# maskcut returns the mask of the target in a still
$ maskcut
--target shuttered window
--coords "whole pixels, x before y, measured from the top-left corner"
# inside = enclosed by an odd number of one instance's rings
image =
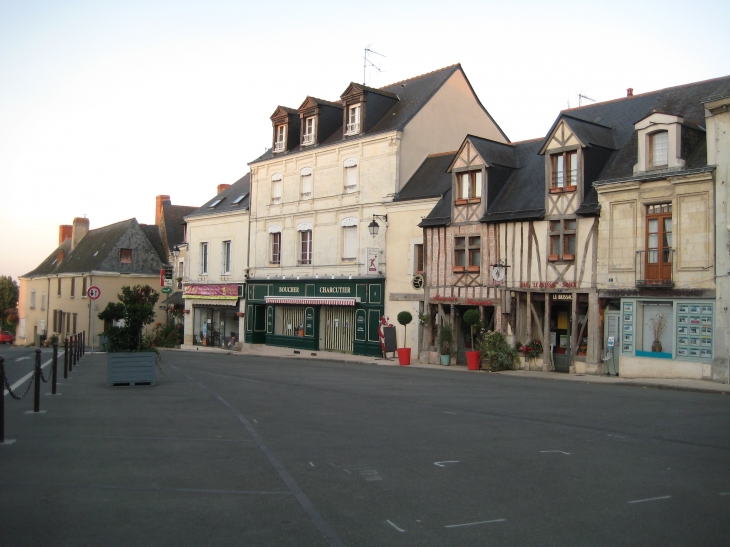
[[[46,293],[42,293],[41,300],[41,310],[45,310],[46,308]]]
[[[357,241],[357,226],[352,226],[350,227],[343,227],[343,253],[342,258],[346,261],[356,261],[358,248]]]
[[[312,199],[312,173],[311,168],[307,170],[302,170],[301,177],[301,200],[307,200]]]
[[[35,290],[31,290],[30,305],[30,309],[35,309],[36,305],[36,292]]]

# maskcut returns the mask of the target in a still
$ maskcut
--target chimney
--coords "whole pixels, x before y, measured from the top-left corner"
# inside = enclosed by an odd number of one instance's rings
[[[633,96],[633,88],[628,88],[627,91],[627,97],[629,97]]]
[[[71,242],[71,246],[72,250],[76,247],[83,237],[88,233],[89,229],[89,218],[76,217],[73,221]]]
[[[160,220],[162,216],[162,207],[163,201],[170,201],[170,195],[157,195],[156,198],[155,222],[155,225],[160,225]]]
[[[71,239],[72,235],[72,231],[73,229],[72,225],[59,225],[59,245],[63,243],[67,239]]]
[[[228,188],[230,187],[230,184],[219,184],[217,187],[217,194],[215,195],[219,195],[220,194]]]

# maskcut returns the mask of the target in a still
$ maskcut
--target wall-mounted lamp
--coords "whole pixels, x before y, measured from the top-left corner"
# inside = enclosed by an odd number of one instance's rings
[[[374,239],[377,235],[379,230],[379,225],[377,222],[378,219],[384,222],[386,227],[388,226],[387,214],[385,215],[375,215],[374,213],[372,222],[368,226],[369,232]]]
[[[171,252],[173,256],[173,257],[177,258],[179,256],[180,252],[180,250],[178,246],[175,246],[172,250]]]

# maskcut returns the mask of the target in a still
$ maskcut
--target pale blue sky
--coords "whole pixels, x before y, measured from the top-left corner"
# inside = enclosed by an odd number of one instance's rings
[[[308,94],[335,101],[351,81],[362,81],[362,49],[368,45],[387,57],[372,57],[383,72],[369,71],[367,84],[376,87],[460,62],[482,102],[512,141],[543,136],[562,107],[576,106],[579,91],[599,101],[622,97],[630,86],[637,93],[730,74],[730,3],[704,1],[603,2],[599,4],[571,2],[370,1],[365,3],[321,2],[98,2],[0,2],[0,274],[16,277],[32,269],[57,246],[58,226],[86,213],[93,228],[133,217],[146,224],[154,221],[154,196],[169,193],[174,204],[200,205],[212,197],[218,184],[234,182],[248,171],[247,164],[271,144],[270,116],[278,104],[297,108]]]

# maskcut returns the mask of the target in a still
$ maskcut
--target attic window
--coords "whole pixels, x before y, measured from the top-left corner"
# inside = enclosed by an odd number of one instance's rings
[[[214,208],[224,200],[226,198],[220,198],[222,199],[217,199],[207,208]]]
[[[456,203],[457,205],[467,203],[477,203],[481,201],[482,181],[482,170],[470,171],[457,174],[457,182]]]
[[[668,163],[668,131],[659,131],[648,135],[649,145],[649,164],[650,168],[658,168],[667,167]]]
[[[305,118],[302,139],[302,145],[304,146],[314,144],[315,140],[315,136],[316,118],[314,116]]]
[[[551,155],[551,191],[567,191],[574,190],[577,185],[578,163],[578,155],[576,150],[563,153],[555,154]]]
[[[286,148],[286,124],[276,125],[275,133],[274,152],[283,152]]]
[[[359,134],[360,132],[361,104],[351,105],[353,106],[348,107],[347,120],[346,130],[345,134],[350,135]]]
[[[132,249],[120,249],[120,263],[132,263]]]
[[[242,200],[246,198],[248,195],[248,193],[244,193],[236,198],[236,199],[232,201],[231,205],[236,205],[240,204]]]

